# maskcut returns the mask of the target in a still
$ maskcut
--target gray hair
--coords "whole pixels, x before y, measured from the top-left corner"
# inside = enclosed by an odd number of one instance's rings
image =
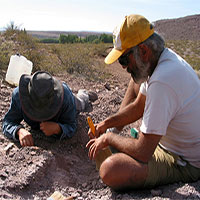
[[[165,47],[165,42],[164,40],[158,33],[154,32],[150,37],[143,42],[139,44],[145,44],[149,48],[151,49],[155,59],[158,60],[160,56],[160,55],[164,49]],[[139,55],[139,45],[136,46],[132,48],[134,55],[137,54]]]
[[[164,49],[165,45],[165,41],[164,40],[158,33],[154,32],[153,35],[151,35],[148,39],[141,43],[144,44],[149,47],[152,51],[156,59],[159,59],[160,55]]]

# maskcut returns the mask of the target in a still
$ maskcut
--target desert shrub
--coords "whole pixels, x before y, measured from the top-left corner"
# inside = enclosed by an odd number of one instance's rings
[[[39,52],[40,48],[39,50],[38,40],[34,38],[30,35],[29,36],[25,30],[11,29],[7,29],[3,34],[4,39],[5,37],[6,43],[9,41],[14,44],[13,45],[14,47],[10,49],[9,48],[10,55],[18,53],[24,56],[33,62],[34,69],[38,70],[39,68],[40,70],[40,65],[42,60],[42,56]],[[5,50],[4,53],[5,55]]]
[[[9,61],[9,56],[10,58],[9,53],[8,44],[4,39],[4,38],[0,36],[0,45],[1,43],[0,48],[0,69],[6,70],[5,69],[7,68]]]
[[[5,31],[0,38],[3,41],[0,47],[0,66],[6,68],[9,62],[10,56],[14,54],[19,53],[24,56],[28,59],[33,62],[33,72],[40,70],[45,70],[55,75],[59,73],[68,72],[66,73],[74,74],[79,76],[83,76],[90,80],[98,80],[103,79],[109,75],[103,72],[104,66],[99,60],[99,56],[102,56],[104,54],[108,44],[89,44],[85,43],[65,44],[48,44],[41,43],[28,34],[24,31],[18,30],[12,30],[12,35],[10,31]]]
[[[110,76],[106,73],[102,73],[102,71],[105,66],[98,60],[98,56],[96,55],[99,55],[100,49],[104,50],[105,49],[104,45],[98,44],[83,44],[77,43],[75,44],[53,44],[46,46],[46,50],[47,50],[46,56],[44,60],[46,60],[43,64],[42,68],[49,69],[47,70],[54,74],[65,72],[79,76],[83,76],[87,79],[92,80],[99,80],[103,79],[108,76]],[[48,60],[50,62],[45,62]]]
[[[4,29],[5,29],[5,36],[9,37],[13,35],[14,33],[19,32],[20,32],[20,26],[15,24],[15,23],[16,22],[12,21],[8,24],[7,25]]]
[[[15,47],[16,46],[14,42],[10,40],[6,40],[6,38],[2,35],[0,35],[0,45],[1,43],[0,48],[0,69],[2,70],[6,70],[9,63],[10,56],[13,54]]]
[[[41,61],[38,69],[34,69],[35,71],[38,70],[44,70],[49,72],[55,75],[59,73],[63,73],[62,64],[59,59],[58,60],[57,54],[59,54],[59,49],[56,47],[60,45],[61,44],[44,44],[40,43],[39,48],[40,46],[39,51],[40,55],[42,55],[42,59]]]
[[[6,51],[2,51],[0,47],[0,69],[6,70],[9,62],[8,52]]]
[[[99,43],[101,44],[97,44],[93,45],[93,54],[97,56],[104,57],[106,57],[108,53],[107,50],[111,48],[113,48],[113,44],[109,43]]]

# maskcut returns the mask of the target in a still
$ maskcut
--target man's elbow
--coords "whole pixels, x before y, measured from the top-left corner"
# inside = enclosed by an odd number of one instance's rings
[[[141,156],[141,162],[146,163],[147,163],[151,160],[152,156],[152,154],[150,155],[145,155]]]
[[[133,158],[134,158],[139,161],[143,163],[148,163],[152,158],[153,153],[151,152],[139,151],[138,154],[133,156]]]

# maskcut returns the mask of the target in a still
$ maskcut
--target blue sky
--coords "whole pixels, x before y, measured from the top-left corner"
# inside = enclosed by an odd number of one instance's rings
[[[166,19],[177,18],[195,14],[200,14],[200,0],[97,0],[99,1],[93,0],[0,0],[0,29],[5,28],[12,20],[17,25],[28,30],[48,30],[71,31],[99,31],[112,32],[115,26],[121,23],[125,15],[134,14],[140,14],[146,17],[151,22],[162,19]]]

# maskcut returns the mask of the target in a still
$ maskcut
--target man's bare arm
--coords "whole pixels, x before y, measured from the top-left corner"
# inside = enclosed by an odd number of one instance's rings
[[[141,118],[143,115],[145,105],[146,97],[146,96],[141,93],[139,93],[136,99],[133,103],[131,103],[122,109],[117,113],[107,118],[103,121],[98,124],[97,123],[96,129],[96,133],[95,133],[97,136],[105,132],[107,128],[115,127],[124,126],[134,122]]]
[[[91,139],[86,146],[89,148],[89,158],[94,159],[99,151],[103,148],[108,147],[106,146],[111,146],[124,153],[128,155],[141,162],[147,163],[150,159],[153,154],[155,149],[159,142],[162,136],[158,135],[150,134],[143,134],[141,131],[139,134],[139,138],[137,139],[130,137],[126,137],[110,132],[107,133],[102,135],[99,138]]]

